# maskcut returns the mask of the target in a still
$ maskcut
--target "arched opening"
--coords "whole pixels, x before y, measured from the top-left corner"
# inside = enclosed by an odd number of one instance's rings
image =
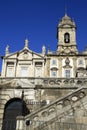
[[[16,117],[19,116],[25,116],[30,113],[30,112],[27,107],[25,102],[21,99],[17,98],[15,98],[10,100],[6,103],[4,111],[3,123],[2,126],[2,130],[15,130],[16,128]]]
[[[64,42],[66,43],[70,43],[70,34],[69,33],[65,33],[64,36]]]

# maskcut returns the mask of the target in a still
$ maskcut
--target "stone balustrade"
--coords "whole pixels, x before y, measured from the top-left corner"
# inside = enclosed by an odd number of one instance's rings
[[[79,101],[85,98],[83,97],[86,97],[87,93],[87,89],[85,88],[82,88],[78,89],[75,91],[62,98],[57,100],[49,105],[46,106],[40,109],[25,117],[25,123],[27,127],[27,122],[30,122],[30,126],[28,127],[32,127],[33,126],[35,128],[39,127],[39,123],[41,123],[42,126],[45,123],[49,123],[49,121],[54,120],[60,120],[60,118],[62,122],[63,121],[65,117],[66,116],[70,115],[73,116],[75,111],[76,108],[77,110],[77,107],[81,107],[79,108],[83,107],[80,105],[82,105]]]

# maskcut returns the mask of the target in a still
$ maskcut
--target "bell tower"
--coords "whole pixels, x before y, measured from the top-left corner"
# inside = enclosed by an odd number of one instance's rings
[[[57,50],[58,54],[77,54],[78,53],[77,49],[76,40],[76,26],[74,21],[68,16],[67,15],[66,13],[65,15],[60,21],[57,28],[57,33],[58,45]]]

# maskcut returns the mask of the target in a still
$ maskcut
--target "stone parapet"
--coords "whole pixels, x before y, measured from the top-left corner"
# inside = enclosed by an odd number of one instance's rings
[[[87,85],[87,78],[32,78],[34,77],[28,78],[23,78],[19,77],[21,78],[17,77],[19,78],[16,77],[15,79],[13,78],[8,77],[10,78],[4,78],[0,77],[0,88],[8,88],[6,87],[11,88],[24,88],[22,87],[27,88],[39,88],[37,89],[46,88],[54,88],[52,89],[57,88],[78,88],[82,86],[87,86],[86,83]]]

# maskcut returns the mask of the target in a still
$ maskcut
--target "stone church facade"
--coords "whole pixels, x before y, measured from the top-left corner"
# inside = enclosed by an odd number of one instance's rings
[[[2,57],[2,70],[0,78],[0,130],[87,130],[87,49],[81,53],[78,50],[76,40],[76,25],[74,21],[70,17],[66,15],[59,21],[57,29],[57,34],[58,44],[55,53],[50,50],[46,51],[46,47],[44,45],[42,48],[42,53],[37,53],[31,50],[30,49],[28,44],[28,39],[25,40],[23,49],[19,51],[12,53],[9,52],[9,46],[6,47],[5,56]]]

